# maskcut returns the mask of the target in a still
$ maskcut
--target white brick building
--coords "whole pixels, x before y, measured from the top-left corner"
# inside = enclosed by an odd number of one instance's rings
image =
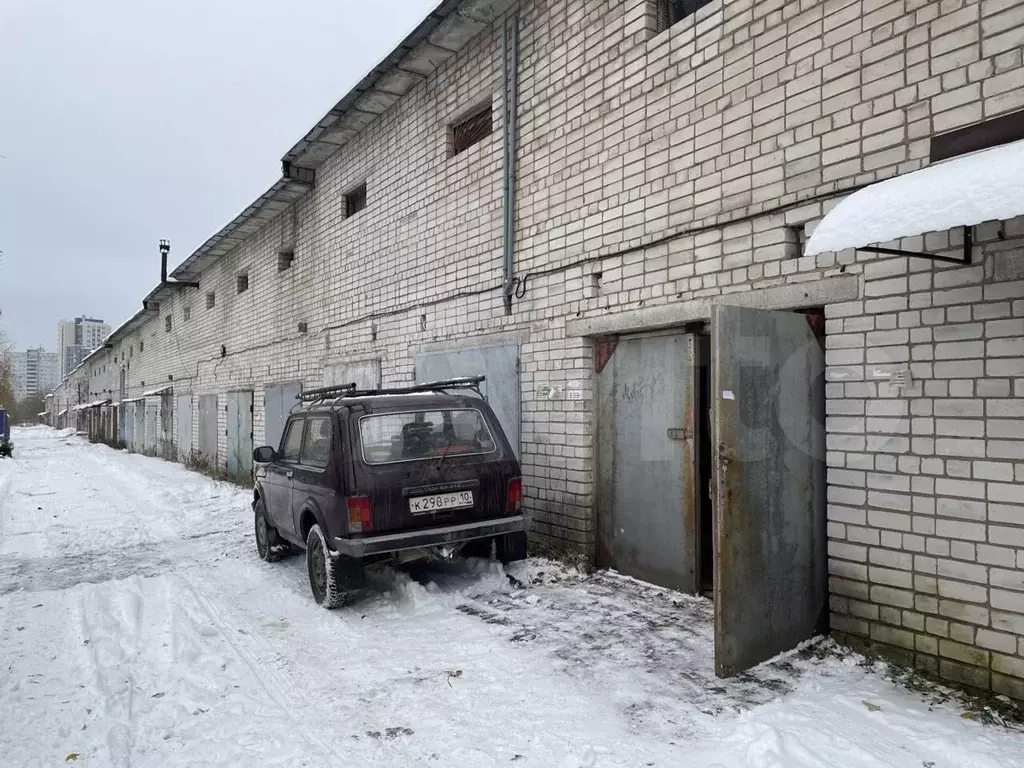
[[[827,577],[832,630],[888,647],[923,670],[1024,698],[1024,210],[969,222],[967,258],[962,228],[910,232],[885,248],[959,258],[962,264],[848,248],[807,257],[803,245],[841,200],[872,184],[980,149],[1024,140],[1024,7],[1012,0],[720,0],[662,5],[658,0],[449,0],[284,157],[284,177],[180,266],[110,338],[60,387],[52,412],[70,418],[74,404],[119,401],[121,438],[141,449],[182,457],[197,452],[241,474],[240,431],[257,446],[268,432],[266,403],[290,387],[351,378],[405,384],[429,370],[500,369],[512,353],[518,374],[490,376],[495,398],[513,398],[505,413],[518,437],[534,539],[687,591],[714,591],[721,672],[734,671],[821,627]],[[758,315],[716,309],[731,305],[776,310]],[[823,341],[788,349],[801,334]],[[905,221],[914,224],[916,201],[908,199]]]

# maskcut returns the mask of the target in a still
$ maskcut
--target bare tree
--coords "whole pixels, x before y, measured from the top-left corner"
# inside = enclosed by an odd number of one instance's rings
[[[13,350],[5,329],[0,326],[0,407],[11,409],[17,404],[14,391]]]

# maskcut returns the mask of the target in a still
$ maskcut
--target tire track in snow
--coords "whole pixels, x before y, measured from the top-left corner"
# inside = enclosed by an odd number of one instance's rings
[[[330,742],[308,727],[308,721],[295,713],[313,710],[316,718],[322,716],[322,712],[303,698],[300,703],[296,699],[294,686],[261,656],[254,656],[231,637],[231,632],[220,612],[186,575],[181,575],[182,583],[214,627],[222,640],[234,654],[250,671],[253,678],[285,718],[293,723],[296,730],[317,746],[326,758],[336,765],[345,765],[338,761],[337,750]]]

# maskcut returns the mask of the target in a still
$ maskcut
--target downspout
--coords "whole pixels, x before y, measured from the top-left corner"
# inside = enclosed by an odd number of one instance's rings
[[[503,124],[503,167],[504,171],[503,190],[503,286],[505,314],[511,316],[513,296],[517,294],[518,280],[515,275],[515,214],[516,154],[518,106],[518,75],[519,21],[518,14],[512,14],[502,24],[502,69],[504,117]]]

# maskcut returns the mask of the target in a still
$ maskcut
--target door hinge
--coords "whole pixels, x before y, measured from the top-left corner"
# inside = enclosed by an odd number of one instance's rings
[[[691,433],[689,429],[685,428],[669,428],[667,431],[667,437],[671,440],[685,440],[690,439]]]

